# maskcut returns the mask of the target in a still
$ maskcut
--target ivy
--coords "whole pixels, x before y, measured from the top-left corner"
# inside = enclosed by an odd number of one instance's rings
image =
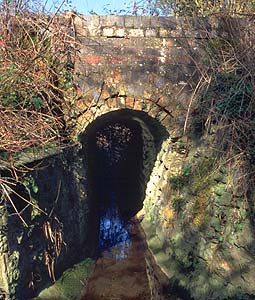
[[[30,191],[34,191],[32,192],[37,193],[39,190],[37,185],[36,184],[34,177],[31,175],[30,175],[24,179],[23,182],[24,186]]]

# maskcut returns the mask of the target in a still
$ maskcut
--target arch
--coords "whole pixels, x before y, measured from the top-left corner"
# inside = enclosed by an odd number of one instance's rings
[[[147,113],[151,117],[155,119],[170,133],[175,125],[173,121],[173,116],[171,112],[162,104],[159,98],[158,101],[147,98],[140,98],[130,97],[126,95],[120,96],[119,94],[106,97],[100,96],[99,99],[92,98],[88,97],[76,103],[76,108],[79,113],[76,119],[75,127],[73,137],[77,137],[85,131],[87,126],[101,116],[108,113],[124,109],[128,109],[136,111],[141,111]]]
[[[102,216],[102,207],[109,205],[109,201],[105,203],[100,200],[103,196],[103,192],[109,193],[108,185],[112,187],[114,184],[110,181],[114,179],[120,187],[114,187],[114,191],[119,198],[118,203],[121,217],[126,220],[133,216],[143,208],[149,182],[159,155],[162,151],[162,146],[169,138],[169,133],[163,125],[155,118],[150,116],[148,112],[127,108],[115,109],[109,112],[104,111],[101,115],[95,117],[94,121],[88,124],[82,134],[80,134],[79,139],[82,145],[81,155],[85,158],[85,164],[88,169],[88,196],[90,216],[89,223],[91,227],[89,231],[91,235],[89,239],[94,245],[95,253],[99,247],[97,238],[100,225],[100,213]],[[118,126],[118,130],[129,130],[132,136],[130,143],[127,147],[119,147],[117,154],[129,156],[113,165],[110,170],[111,161],[105,161],[105,157],[99,156],[104,152],[111,151],[107,147],[110,138],[112,143],[115,143],[109,131],[114,130],[114,126]],[[100,145],[100,138],[106,146]],[[107,177],[104,173],[104,168],[109,168],[106,171]],[[113,155],[111,159],[116,159]]]

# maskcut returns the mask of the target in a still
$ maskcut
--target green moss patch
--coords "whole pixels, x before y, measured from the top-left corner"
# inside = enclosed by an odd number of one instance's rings
[[[87,280],[91,273],[94,265],[94,261],[88,258],[80,263],[75,265],[71,268],[65,271],[61,277],[50,287],[43,290],[35,300],[76,300],[80,298],[82,290],[84,290],[87,284]]]

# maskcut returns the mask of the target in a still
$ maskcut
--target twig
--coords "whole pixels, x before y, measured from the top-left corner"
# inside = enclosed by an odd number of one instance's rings
[[[8,199],[16,213],[26,227],[28,227],[28,225],[24,219],[18,211],[9,194],[5,187],[5,184],[1,183],[0,184],[0,185],[7,199]]]

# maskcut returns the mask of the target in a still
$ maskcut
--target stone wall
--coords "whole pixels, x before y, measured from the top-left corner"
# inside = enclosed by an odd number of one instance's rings
[[[194,147],[190,141],[188,150],[183,151],[183,145],[175,147],[167,145],[165,154],[159,154],[147,186],[144,208],[145,213],[142,224],[146,233],[149,247],[154,255],[155,260],[170,280],[170,287],[177,286],[186,290],[187,294],[196,299],[238,299],[250,295],[251,299],[255,295],[253,281],[254,275],[254,239],[253,235],[254,225],[248,216],[251,209],[244,198],[240,195],[234,195],[235,179],[238,173],[229,175],[229,170],[217,164],[216,159],[207,146]]]
[[[212,19],[190,19],[154,17],[80,16],[71,16],[73,28],[76,34],[78,51],[76,55],[74,72],[77,97],[66,106],[65,117],[67,124],[72,130],[72,136],[77,148],[72,153],[43,160],[43,167],[32,174],[38,184],[39,194],[34,196],[38,204],[52,216],[56,216],[62,222],[67,249],[60,256],[56,266],[57,275],[80,259],[95,252],[95,237],[88,236],[92,226],[89,218],[88,187],[86,179],[86,147],[81,137],[102,115],[106,116],[112,112],[121,113],[126,112],[139,123],[142,129],[144,148],[143,175],[145,179],[145,197],[142,211],[139,213],[144,217],[142,223],[153,258],[166,276],[169,290],[178,288],[182,290],[184,297],[192,297],[198,300],[235,298],[242,299],[255,294],[255,287],[253,283],[255,266],[254,225],[249,218],[250,208],[243,197],[233,193],[239,170],[230,171],[231,166],[220,165],[212,147],[210,134],[202,133],[194,127],[192,132],[185,133],[187,117],[192,103],[194,86],[199,79],[198,62],[203,66],[203,53],[199,45],[205,39],[216,36],[222,28]],[[37,265],[40,272],[48,270],[42,263],[45,244],[40,244],[41,230],[45,220],[39,215],[34,216],[30,213],[28,220],[30,226],[25,230],[17,221],[9,223],[9,228],[5,227],[7,220],[3,221],[0,234],[1,241],[10,240],[9,248],[5,247],[5,241],[1,245],[1,259],[6,261],[7,272],[3,272],[3,288],[11,294],[13,299],[22,299],[29,294],[28,285],[38,284],[38,289],[47,281],[45,277],[37,284],[35,274]],[[150,122],[134,112],[143,114],[157,121],[167,134],[162,138],[161,134],[152,134]],[[159,288],[160,284],[154,281],[151,269],[152,290]],[[76,250],[82,248],[82,255],[78,257]],[[151,264],[148,259],[148,271]]]
[[[77,35],[80,45],[75,67],[77,92],[80,96],[76,103],[74,136],[85,130],[86,126],[99,116],[113,110],[129,109],[142,111],[154,118],[167,130],[169,137],[162,143],[147,183],[143,209],[144,217],[142,224],[145,230],[149,246],[158,264],[170,280],[170,286],[177,286],[195,299],[222,299],[230,297],[247,297],[255,294],[253,280],[254,251],[252,234],[253,226],[247,215],[249,210],[242,196],[236,197],[233,192],[237,175],[219,164],[214,152],[210,134],[203,134],[194,125],[193,132],[183,134],[193,96],[191,92],[199,78],[198,67],[203,67],[203,53],[200,43],[210,37],[216,37],[223,29],[220,24],[212,19],[182,19],[155,17],[95,17],[77,16],[74,20]]]
[[[90,17],[77,15],[74,19],[75,30],[78,42],[78,53],[75,60],[75,81],[78,99],[73,104],[73,110],[68,112],[69,116],[75,119],[75,136],[84,131],[87,125],[99,116],[110,111],[126,108],[144,111],[161,122],[163,126],[172,131],[177,130],[179,124],[182,130],[191,94],[191,89],[197,78],[196,68],[194,62],[195,55],[200,55],[198,48],[198,42],[205,36],[205,29],[213,36],[217,26],[202,19],[186,21],[173,18],[149,17],[122,17],[112,16],[104,17],[96,16]],[[186,49],[188,43],[190,50]],[[189,54],[191,50],[193,57]],[[177,132],[172,135],[181,134]]]
[[[16,191],[25,198],[15,197],[15,193],[11,196],[23,220],[15,212],[10,202],[1,209],[3,225],[1,225],[1,257],[3,264],[1,264],[2,280],[3,299],[32,299],[48,283],[61,275],[64,270],[88,256],[93,256],[95,251],[93,243],[89,244],[88,234],[91,229],[88,223],[89,214],[88,209],[85,158],[77,154],[80,149],[74,148],[38,161],[28,164],[27,168],[36,168],[23,180],[34,179],[34,188],[28,185],[31,194],[33,206],[26,206],[24,200],[29,199],[28,194],[22,194],[21,190]],[[60,256],[56,255],[56,249],[53,245],[53,240],[61,245]],[[52,232],[52,237],[47,236],[43,228],[50,225]],[[50,255],[47,266],[46,253]],[[51,267],[53,272],[48,274]]]

